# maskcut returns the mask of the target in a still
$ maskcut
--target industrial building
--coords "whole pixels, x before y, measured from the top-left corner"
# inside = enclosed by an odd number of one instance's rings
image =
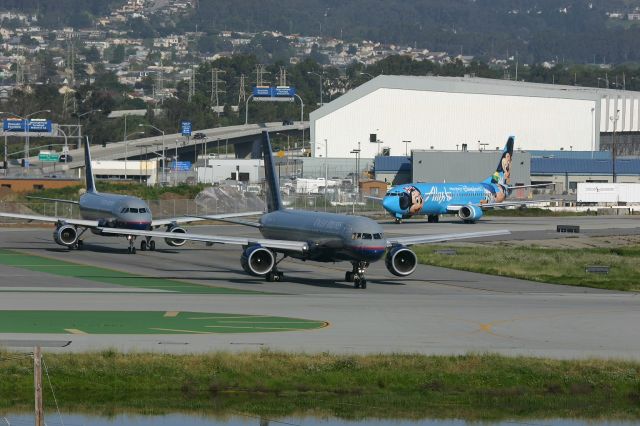
[[[372,158],[383,153],[392,156],[409,155],[411,150],[462,151],[494,150],[503,146],[509,135],[516,135],[516,149],[533,150],[599,151],[601,139],[613,140],[614,129],[619,142],[640,147],[640,92],[531,83],[470,77],[394,76],[381,75],[314,111],[310,115],[312,157],[347,158],[352,150],[360,148],[361,158]],[[635,152],[620,147],[622,153],[631,154]]]

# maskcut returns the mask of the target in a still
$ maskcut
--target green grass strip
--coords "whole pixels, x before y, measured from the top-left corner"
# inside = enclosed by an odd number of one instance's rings
[[[0,250],[0,264],[38,272],[42,272],[60,276],[77,278],[96,282],[135,288],[164,290],[178,293],[197,294],[264,294],[256,291],[200,285],[177,280],[152,277],[147,277],[109,269],[81,264],[8,250]]]
[[[504,244],[485,246],[424,246],[414,248],[421,263],[449,268],[549,283],[589,287],[613,290],[632,291],[640,291],[640,245],[615,248],[581,248],[577,249],[533,247],[520,247]],[[596,265],[610,266],[609,274],[590,273],[586,272],[586,267]],[[440,254],[436,252],[443,249],[455,249],[457,254],[453,255]]]
[[[478,419],[544,419],[564,418],[605,419],[640,419],[640,364],[636,362],[592,360],[558,360],[490,355],[432,356],[397,354],[361,356],[338,356],[325,353],[315,355],[263,352],[234,354],[178,355],[134,353],[124,354],[113,351],[99,353],[75,354],[45,354],[44,358],[61,408],[68,411],[165,413],[183,410],[207,410],[220,414],[239,412],[268,417],[298,415],[333,416],[356,419],[362,418],[407,419],[435,418]],[[33,409],[33,366],[30,357],[0,352],[0,408]],[[53,399],[47,386],[44,399],[48,408],[53,408]]]
[[[0,311],[0,333],[60,333],[83,334],[199,334],[272,332],[295,331],[315,329],[326,326],[325,321],[319,321],[282,317],[191,312],[125,311]]]

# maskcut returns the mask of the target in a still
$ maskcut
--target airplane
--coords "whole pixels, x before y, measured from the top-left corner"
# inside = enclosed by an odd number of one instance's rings
[[[95,185],[95,181],[92,170],[89,142],[87,137],[84,150],[85,160],[86,191],[78,201],[33,196],[28,198],[79,205],[81,219],[10,213],[0,212],[0,217],[14,218],[35,221],[50,222],[55,224],[53,238],[56,243],[71,249],[81,249],[83,245],[82,235],[89,229],[93,234],[105,236],[125,236],[129,243],[128,253],[135,254],[136,250],[135,244],[136,236],[131,234],[131,230],[149,230],[164,226],[168,234],[183,234],[187,231],[178,224],[204,220],[199,218],[191,217],[181,217],[153,220],[151,209],[142,199],[133,196],[98,192]],[[252,212],[212,215],[208,217],[212,220],[235,217],[254,216],[263,212]],[[142,240],[140,244],[140,250],[144,251],[148,249],[154,251],[156,247],[156,242],[149,237]],[[166,237],[164,242],[172,247],[179,247],[185,244],[186,240]],[[107,228],[114,232],[106,233],[102,231]]]
[[[416,215],[426,215],[429,223],[437,223],[441,214],[456,214],[464,223],[473,223],[482,217],[485,209],[512,206],[522,206],[537,203],[541,201],[505,201],[513,189],[546,186],[549,184],[514,186],[510,186],[510,178],[515,136],[510,136],[503,150],[502,155],[495,172],[491,176],[479,183],[412,183],[395,186],[388,191],[384,198],[370,197],[382,201],[383,208],[394,217],[396,223],[401,223],[403,219],[409,218]]]
[[[366,270],[371,263],[384,258],[387,269],[395,276],[404,277],[414,273],[418,262],[416,254],[410,249],[410,245],[510,234],[505,230],[439,235],[429,235],[402,237],[387,237],[380,224],[368,218],[341,214],[287,209],[283,207],[268,131],[262,131],[262,148],[265,166],[265,175],[267,186],[267,212],[259,218],[258,222],[244,222],[234,219],[222,219],[229,222],[238,223],[258,228],[263,238],[188,234],[180,235],[183,239],[214,244],[229,244],[242,246],[243,250],[239,261],[244,271],[251,275],[265,277],[267,281],[282,281],[283,273],[277,269],[281,261],[288,257],[309,261],[326,262],[349,261],[352,265],[352,270],[345,273],[345,281],[354,283],[354,288],[367,288]],[[132,230],[130,234],[145,237],[170,238],[169,233],[140,230]],[[117,232],[105,228],[104,233]],[[282,258],[278,259],[278,254],[282,254]]]

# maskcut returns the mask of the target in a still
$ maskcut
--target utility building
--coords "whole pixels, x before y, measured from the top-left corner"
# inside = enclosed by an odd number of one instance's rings
[[[380,154],[395,156],[410,155],[411,150],[458,151],[494,150],[502,147],[510,135],[516,136],[516,149],[528,150],[543,150],[588,151],[599,150],[601,132],[605,138],[616,130],[616,137],[622,137],[626,134],[640,134],[640,92],[530,83],[470,77],[441,77],[391,76],[381,75],[310,113],[312,153],[314,157],[344,158],[350,156],[350,151],[359,148],[362,158],[372,158]]]

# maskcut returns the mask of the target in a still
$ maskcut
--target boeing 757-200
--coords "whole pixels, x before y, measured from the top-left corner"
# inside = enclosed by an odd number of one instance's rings
[[[355,288],[367,288],[365,272],[370,263],[385,258],[386,267],[392,274],[402,277],[413,273],[417,265],[417,257],[409,245],[509,234],[506,230],[439,235],[428,235],[404,237],[386,237],[380,224],[368,218],[350,215],[285,209],[281,201],[278,179],[275,171],[269,135],[264,130],[262,145],[265,167],[265,175],[268,186],[267,197],[268,212],[255,223],[242,222],[260,230],[263,238],[239,237],[187,234],[181,235],[183,239],[212,243],[241,245],[243,249],[240,259],[241,266],[248,274],[265,277],[269,281],[280,281],[284,276],[277,266],[286,256],[309,261],[326,262],[349,261],[352,265],[352,270],[345,273],[345,281],[354,283]],[[132,230],[132,235],[162,238],[171,238],[170,233],[139,230]],[[109,229],[102,229],[104,233],[116,232]],[[277,253],[284,255],[281,259],[277,259]]]
[[[82,235],[88,230],[97,235],[126,237],[129,243],[128,253],[136,253],[135,241],[136,237],[131,231],[136,230],[151,230],[162,226],[166,226],[167,236],[164,241],[170,246],[175,247],[183,246],[187,240],[172,238],[171,234],[183,234],[187,232],[178,224],[204,220],[196,217],[181,217],[153,220],[151,209],[143,200],[137,197],[117,194],[101,193],[96,190],[94,177],[92,172],[90,148],[88,138],[85,144],[85,162],[86,192],[80,197],[79,201],[38,197],[30,197],[44,200],[74,204],[79,206],[81,219],[22,214],[6,213],[0,212],[0,217],[14,218],[32,221],[50,222],[55,224],[53,239],[58,244],[73,249],[80,249],[83,245]],[[258,215],[263,212],[246,212],[229,214],[211,215],[210,219],[227,218]],[[155,241],[150,237],[145,237],[140,244],[140,250],[155,250]],[[109,228],[108,234],[102,231]]]

